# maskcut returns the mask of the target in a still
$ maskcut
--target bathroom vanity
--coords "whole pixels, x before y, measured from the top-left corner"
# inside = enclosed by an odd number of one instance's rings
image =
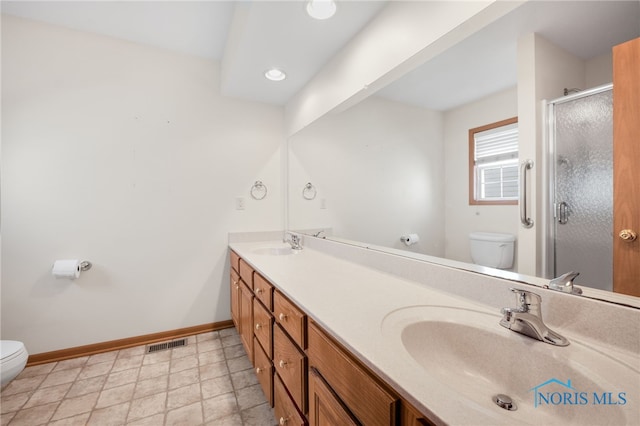
[[[599,302],[470,272],[324,240],[308,238],[302,250],[292,250],[280,241],[230,242],[231,307],[233,319],[260,382],[280,424],[400,425],[451,424],[590,424],[600,420],[623,424],[640,423],[640,313],[638,309]],[[500,308],[514,305],[511,287],[520,287],[541,295],[544,320],[571,343],[565,347],[555,347],[500,327]],[[581,406],[544,402],[545,396],[565,393],[561,388],[568,383]],[[508,395],[516,410],[512,412],[494,403],[496,395]],[[630,325],[626,328],[614,327],[610,322],[613,317]],[[548,386],[550,392],[542,393],[541,386]]]
[[[336,341],[304,311],[288,299],[277,286],[272,284],[235,252],[231,250],[231,283],[232,317],[248,355],[253,361],[254,369],[265,395],[273,407],[280,424],[299,425],[310,424],[357,425],[360,418],[363,424],[380,425],[419,425],[434,424],[372,372],[351,353]]]

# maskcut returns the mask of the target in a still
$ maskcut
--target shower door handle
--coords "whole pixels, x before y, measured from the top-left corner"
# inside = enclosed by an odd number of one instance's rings
[[[533,227],[534,223],[532,219],[527,216],[527,177],[527,170],[532,169],[533,165],[533,160],[526,160],[521,164],[520,175],[520,198],[519,202],[520,206],[520,219],[522,224],[524,228],[529,228]]]
[[[558,208],[557,215],[557,219],[559,224],[567,224],[568,222],[569,211],[569,207],[567,203],[563,201],[563,202],[559,203]]]

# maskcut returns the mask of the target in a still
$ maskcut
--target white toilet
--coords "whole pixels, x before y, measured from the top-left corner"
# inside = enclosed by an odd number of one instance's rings
[[[23,343],[18,341],[6,340],[0,340],[0,353],[1,355],[0,366],[1,386],[3,387],[16,377],[24,368],[28,359],[28,353]]]
[[[472,259],[475,264],[501,269],[510,269],[513,265],[515,241],[516,237],[511,234],[480,232],[474,232],[469,234],[471,254]]]

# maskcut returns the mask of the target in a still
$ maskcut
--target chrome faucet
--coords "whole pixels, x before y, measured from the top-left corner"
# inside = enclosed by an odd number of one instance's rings
[[[285,235],[285,242],[288,242],[293,250],[302,250],[301,240],[301,236],[297,234],[291,232],[287,232]],[[286,238],[287,234],[290,235],[288,239]]]
[[[565,346],[569,345],[569,341],[565,338],[550,329],[543,323],[541,311],[541,297],[537,294],[524,290],[513,288],[510,290],[516,294],[517,307],[513,308],[505,307],[500,311],[504,315],[500,323],[500,325],[511,330],[550,344],[558,346]]]
[[[551,289],[567,293],[578,294],[578,295],[582,294],[582,289],[574,286],[573,281],[580,273],[571,271],[551,280],[548,286]]]

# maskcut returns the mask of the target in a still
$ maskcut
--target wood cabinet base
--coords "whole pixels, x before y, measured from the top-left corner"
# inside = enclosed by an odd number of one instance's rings
[[[298,425],[303,426],[307,425],[306,419],[299,413],[287,392],[285,387],[277,374],[274,374],[274,411],[276,419],[280,425],[292,426],[296,426]]]

